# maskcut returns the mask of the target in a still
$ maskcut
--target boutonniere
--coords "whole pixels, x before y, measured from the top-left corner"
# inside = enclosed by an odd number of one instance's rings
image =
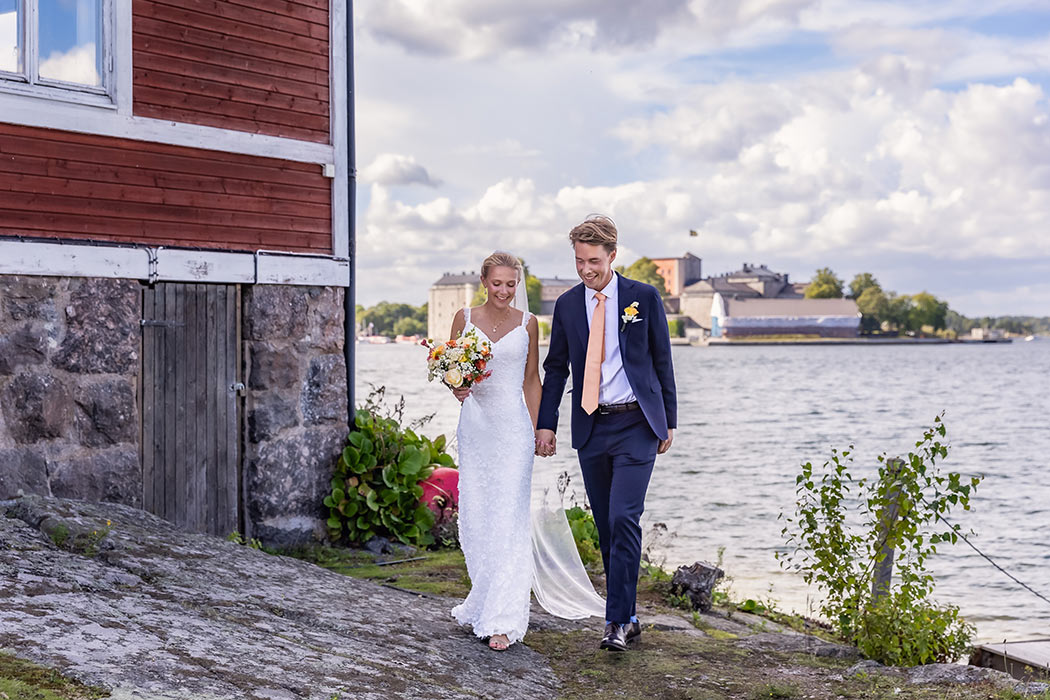
[[[638,314],[639,301],[634,301],[629,306],[625,307],[621,316],[622,323],[621,332],[623,332],[628,324],[635,323],[641,321],[642,319]]]

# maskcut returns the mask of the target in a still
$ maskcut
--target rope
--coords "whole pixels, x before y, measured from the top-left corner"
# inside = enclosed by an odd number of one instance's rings
[[[1009,578],[1048,604],[1050,604],[1050,598],[1048,598],[1019,579],[996,562],[972,543],[959,528],[937,513],[936,517],[951,528],[955,534],[956,534],[980,556]]]

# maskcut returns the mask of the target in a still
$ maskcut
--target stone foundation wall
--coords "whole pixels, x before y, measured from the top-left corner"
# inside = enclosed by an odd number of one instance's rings
[[[329,491],[332,469],[344,445],[348,433],[345,359],[343,353],[343,290],[339,288],[274,286],[245,287],[243,308],[246,398],[246,453],[244,458],[247,505],[248,535],[276,545],[300,544],[326,538],[323,500]]]
[[[139,505],[142,488],[139,448],[140,433],[137,400],[139,376],[141,286],[135,281],[101,279],[0,276],[0,498],[11,498],[19,492]]]
[[[140,453],[141,421],[138,401],[141,366],[141,283],[133,280],[0,276],[0,500],[24,493],[141,506],[142,472]],[[346,370],[343,354],[343,290],[339,288],[275,286],[242,287],[243,376],[245,383],[243,460],[247,535],[281,546],[325,538],[323,498],[327,494],[333,466],[347,437]]]

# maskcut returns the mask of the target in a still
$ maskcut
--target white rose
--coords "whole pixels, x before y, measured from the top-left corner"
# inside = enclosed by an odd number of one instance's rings
[[[454,367],[446,372],[444,376],[444,382],[450,386],[457,388],[462,387],[463,379],[462,374],[458,368]]]

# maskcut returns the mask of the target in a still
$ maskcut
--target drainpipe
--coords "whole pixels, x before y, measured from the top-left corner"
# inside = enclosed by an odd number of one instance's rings
[[[347,108],[347,143],[348,191],[347,204],[348,208],[349,266],[349,282],[344,295],[344,348],[347,382],[348,428],[354,430],[356,397],[355,399],[356,303],[356,166],[354,88],[354,33],[353,0],[347,0],[346,14]]]

